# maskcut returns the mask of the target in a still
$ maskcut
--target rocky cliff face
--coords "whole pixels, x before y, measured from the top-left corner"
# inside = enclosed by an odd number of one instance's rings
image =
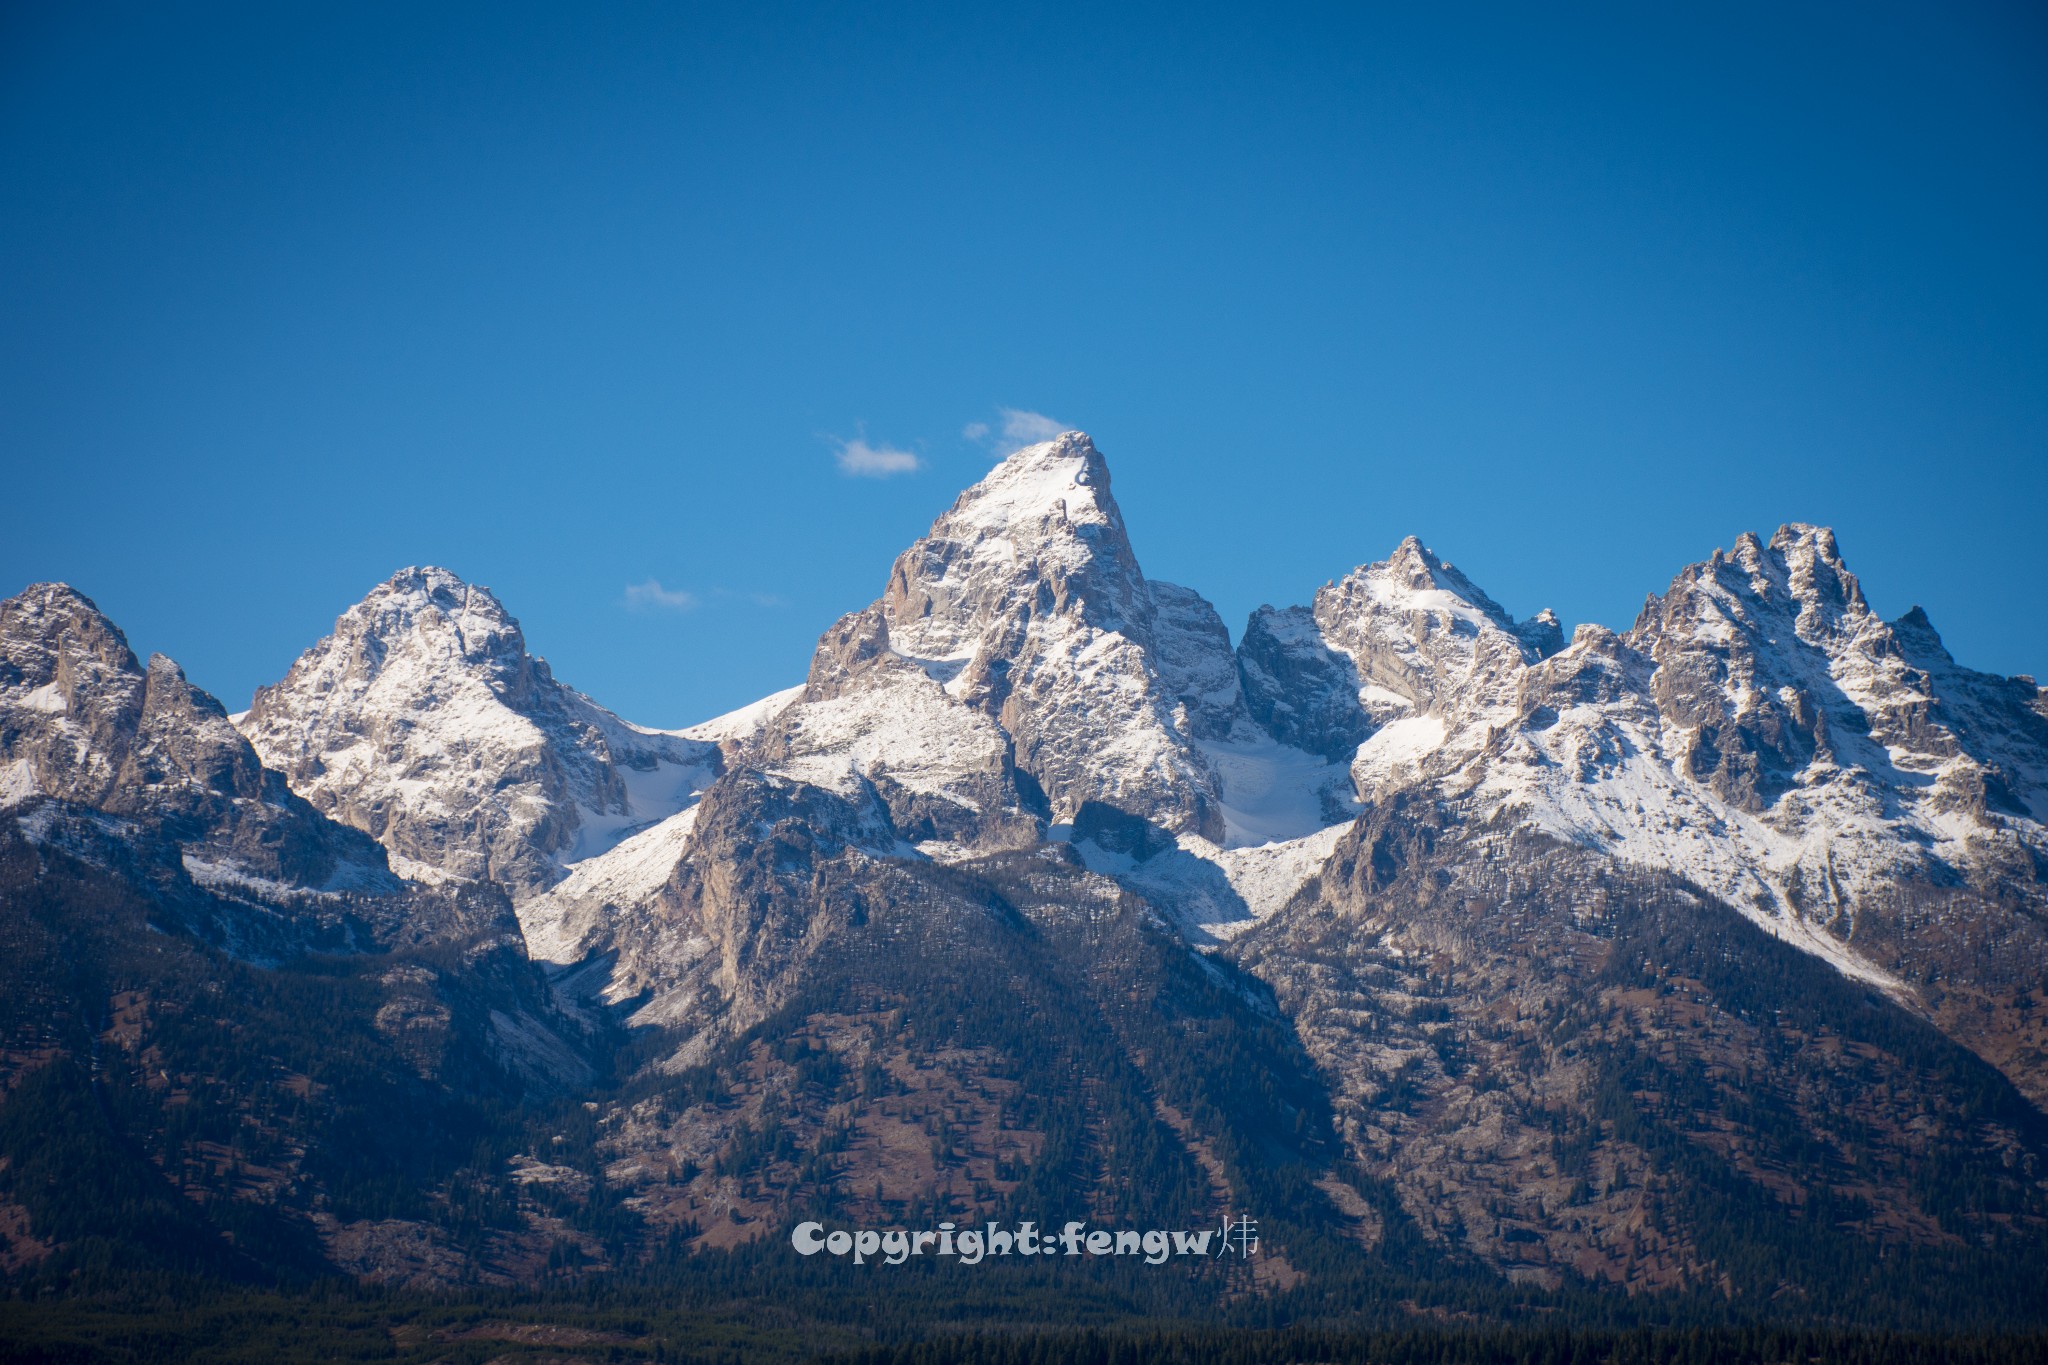
[[[401,873],[418,879],[492,883],[521,902],[561,880],[564,865],[598,853],[689,805],[719,769],[717,744],[631,725],[554,679],[544,660],[528,654],[520,627],[489,592],[436,567],[403,570],[342,615],[332,634],[305,653],[280,683],[261,689],[240,724],[262,758],[320,811],[380,841]]]
[[[1395,767],[1436,751],[1480,718],[1512,707],[1513,690],[1526,667],[1557,651],[1562,643],[1559,625],[1548,611],[1519,625],[1460,572],[1410,536],[1388,560],[1363,566],[1317,592],[1312,607],[1257,611],[1247,627],[1239,658],[1255,714],[1267,718],[1283,738],[1350,764],[1361,794],[1385,788]]]
[[[1334,1108],[1347,1147],[1433,1243],[1470,1253],[1522,1284],[1610,1283],[1638,1292],[1692,1288],[1741,1299],[1763,1284],[1796,1284],[1802,1265],[1860,1265],[1867,1276],[1906,1247],[1985,1245],[2026,1256],[2048,1211],[2048,1131],[2038,1111],[1964,1046],[1823,959],[1772,935],[1670,874],[1555,838],[1511,817],[1409,791],[1378,806],[1346,833],[1309,893],[1234,941],[1229,953],[1268,983],[1335,1091]],[[1922,1179],[1931,1168],[1995,1196],[1958,1198]]]

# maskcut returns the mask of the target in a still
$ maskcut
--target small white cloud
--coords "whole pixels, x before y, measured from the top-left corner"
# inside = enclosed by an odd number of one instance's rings
[[[997,457],[1004,457],[1025,446],[1053,439],[1070,428],[1065,424],[1042,413],[1006,407],[998,407],[999,424],[995,426],[983,421],[971,422],[962,429],[964,439],[985,445]]]
[[[1053,439],[1069,428],[1057,420],[1037,412],[1000,407],[999,412],[1002,418],[1002,433],[1006,440],[1022,445],[1037,443]]]
[[[696,607],[698,598],[687,590],[666,588],[657,580],[651,578],[643,582],[627,586],[624,593],[626,604],[632,608],[646,610],[686,611]]]
[[[921,467],[922,461],[912,452],[891,447],[870,445],[864,438],[858,437],[841,443],[835,458],[841,472],[849,476],[875,478],[886,478],[894,475],[913,472]]]

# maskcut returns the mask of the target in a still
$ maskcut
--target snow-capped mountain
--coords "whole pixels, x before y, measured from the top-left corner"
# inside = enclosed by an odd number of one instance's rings
[[[687,999],[703,1021],[716,1020],[715,998],[743,990],[732,933],[757,934],[747,897],[802,896],[793,883],[774,893],[732,871],[751,866],[759,830],[781,827],[793,805],[830,860],[903,858],[953,863],[1070,839],[1092,866],[1176,890],[1167,911],[1196,931],[1238,923],[1293,894],[1348,813],[1342,766],[1274,741],[1247,712],[1227,631],[1212,606],[1191,590],[1145,578],[1133,553],[1102,457],[1082,433],[1017,450],[968,491],[898,558],[876,603],[837,622],[821,639],[803,687],[750,707],[738,722],[710,722],[728,732],[728,775],[694,808],[576,866],[560,884],[521,905],[530,943],[557,962],[606,955],[613,998],[652,989],[666,1019]],[[726,962],[716,980],[696,981],[711,960]]]
[[[1555,617],[1547,611],[1519,625],[1470,580],[1410,536],[1387,561],[1362,566],[1317,593],[1311,607],[1257,611],[1247,626],[1240,658],[1255,711],[1286,738],[1351,764],[1361,792],[1375,789],[1392,763],[1437,743],[1438,721],[1511,703],[1501,695],[1523,668],[1558,650],[1563,642]]]
[[[216,700],[190,683],[176,663],[159,653],[141,665],[120,631],[85,596],[62,584],[37,584],[0,604],[0,811],[16,811],[34,835],[74,841],[93,838],[89,829],[65,818],[65,812],[96,812],[115,819],[114,828],[147,828],[174,842],[187,872],[196,880],[267,900],[302,892],[389,892],[398,886],[375,845],[327,823],[262,764]]]
[[[1195,740],[1225,734],[1242,711],[1226,633],[1209,604],[1185,589],[1150,583],[1138,569],[1102,458],[1085,436],[1072,433],[1014,453],[960,499],[896,561],[880,601],[838,623],[821,644],[804,693],[770,738],[769,763],[788,776],[830,784],[875,777],[937,805],[903,824],[930,823],[934,840],[972,828],[979,842],[1032,842],[1048,823],[1071,823],[1089,801],[1138,815],[1165,828],[1222,836],[1219,779]]]
[[[403,569],[343,614],[330,635],[306,651],[279,683],[261,689],[238,723],[264,761],[321,811],[381,841],[397,870],[414,879],[493,883],[521,902],[561,880],[565,869],[688,807],[720,770],[717,740],[636,727],[554,679],[545,661],[528,654],[519,624],[489,592],[436,567]]]
[[[990,1215],[1039,1171],[1213,1213],[1253,1196],[1299,1220],[1274,1231],[1332,1265],[1392,1241],[1476,1258],[1515,1282],[1765,1294],[1805,1281],[1790,1245],[1876,1282],[1894,1245],[2032,1256],[2048,1219],[2048,825],[2048,693],[1957,665],[1922,612],[1877,619],[1827,530],[1794,524],[1683,570],[1627,632],[1515,618],[1415,538],[1290,607],[1253,612],[1238,645],[1202,596],[1144,576],[1094,444],[1071,432],[1003,459],[894,562],[877,599],[824,632],[802,684],[681,732],[637,728],[555,680],[495,597],[441,569],[406,569],[372,592],[234,722],[163,658],[142,667],[89,601],[46,584],[0,607],[0,930],[32,944],[60,905],[129,905],[128,927],[88,926],[148,980],[152,933],[183,932],[248,964],[367,947],[402,955],[337,997],[321,995],[331,959],[287,988],[355,1012],[381,1068],[405,1067],[443,1100],[584,1088],[592,1120],[494,1173],[456,1152],[406,1218],[341,1222],[306,1204],[333,1265],[424,1285],[541,1273],[518,1259],[572,1232],[560,1215],[599,1175],[639,1220],[639,1249],[676,1237],[707,1250],[754,1238],[822,1190],[877,1221],[924,1201]],[[500,1247],[463,1251],[432,1213],[490,1189],[525,1221]],[[49,947],[23,989],[77,993]],[[95,985],[71,1008],[94,1020],[111,1008]]]
[[[760,904],[789,902],[791,916],[808,922],[804,888],[787,876],[793,854],[763,867],[764,830],[802,840],[804,868],[829,861],[834,879],[856,877],[877,857],[953,861],[1036,845],[1079,818],[1085,830],[1114,810],[1129,820],[1222,833],[1219,775],[1197,744],[1197,734],[1226,734],[1240,709],[1227,634],[1211,607],[1189,591],[1146,581],[1134,559],[1101,457],[1083,435],[1075,433],[1015,453],[967,492],[896,563],[877,602],[838,621],[821,639],[802,688],[749,708],[725,777],[695,809],[587,862],[524,911],[531,939],[562,959],[598,952],[611,956],[613,995],[651,988],[664,1018],[690,1000],[700,1025],[718,1018],[713,1000],[756,993],[740,966],[761,934]]]
[[[408,875],[494,881],[516,898],[532,949],[555,962],[620,951],[652,980],[649,940],[620,945],[621,924],[671,914],[695,846],[696,800],[728,766],[883,811],[870,854],[954,861],[1070,838],[1090,865],[1149,897],[1198,941],[1228,939],[1308,886],[1357,812],[1417,789],[1624,861],[1681,875],[1845,971],[1899,989],[1914,947],[1845,911],[1850,896],[1871,912],[1902,886],[1959,888],[2037,855],[2047,749],[2039,688],[1958,669],[1918,614],[1892,627],[1872,616],[1827,532],[1795,526],[1683,572],[1626,636],[1585,625],[1567,645],[1551,612],[1520,622],[1415,538],[1319,591],[1310,606],[1254,612],[1237,649],[1206,600],[1142,574],[1099,451],[1076,432],[1008,456],[897,559],[879,599],[825,633],[803,686],[688,732],[634,728],[553,679],[495,598],[441,570],[407,570],[373,592],[240,719],[261,754],[321,809],[380,838]],[[699,849],[698,873],[732,849]]]
[[[725,885],[710,869],[736,850],[699,844],[696,802],[728,768],[750,800],[779,783],[818,789],[857,811],[839,822],[865,856],[963,860],[1070,839],[1089,866],[1147,897],[1198,942],[1226,941],[1308,888],[1356,814],[1412,791],[1700,885],[1771,932],[1903,997],[1949,953],[1947,928],[1898,929],[1931,896],[1950,906],[1938,921],[1993,935],[2005,963],[2023,961],[2032,919],[1997,906],[2037,902],[2048,757],[2048,709],[2034,685],[1959,668],[1918,612],[1891,626],[1873,616],[1827,531],[1793,525],[1682,572],[1626,635],[1582,625],[1567,645],[1552,613],[1519,622],[1416,538],[1320,590],[1309,606],[1254,612],[1238,647],[1205,599],[1142,574],[1100,453],[1080,432],[1008,456],[896,560],[879,599],[825,633],[803,686],[688,732],[635,728],[552,678],[496,598],[440,569],[408,569],[371,593],[239,720],[259,752],[317,807],[381,840],[408,876],[495,882],[515,897],[532,951],[560,963],[607,951],[641,987],[671,974],[656,942],[695,943],[695,930],[644,931],[706,913],[683,905],[684,888]]]
[[[1084,434],[1073,432],[1010,454],[896,560],[881,600],[837,624],[821,644],[804,693],[765,734],[760,761],[777,774],[845,789],[848,781],[874,784],[907,839],[941,860],[1070,835],[1101,865],[1130,871],[1138,851],[1174,850],[1146,870],[1191,891],[1180,912],[1191,923],[1241,920],[1246,895],[1272,900],[1274,862],[1300,863],[1299,849],[1272,851],[1339,822],[1347,806],[1339,775],[1318,757],[1276,742],[1248,710],[1228,632],[1212,605],[1188,588],[1146,578],[1134,554],[1103,458]]]
[[[1582,625],[1563,649],[1548,616],[1517,626],[1474,586],[1413,542],[1318,594],[1313,608],[1256,614],[1241,652],[1253,707],[1280,731],[1336,751],[1356,741],[1350,768],[1368,810],[1416,793],[1457,811],[1466,826],[1522,827],[1623,865],[1669,873],[1703,889],[1778,937],[1931,1012],[2037,1098],[2048,1096],[2041,1031],[2009,997],[2032,986],[2048,941],[2041,928],[2048,833],[2041,822],[2048,757],[2048,699],[2031,680],[1997,678],[1957,667],[1918,608],[1890,625],[1871,612],[1827,529],[1788,524],[1766,545],[1753,535],[1681,572],[1626,635]]]
[[[1902,875],[1928,876],[2041,846],[2048,703],[2030,680],[1993,678],[1956,667],[1918,609],[1891,625],[1871,613],[1827,530],[1792,524],[1764,545],[1753,535],[1680,574],[1626,635],[1582,625],[1568,647],[1548,612],[1518,626],[1476,587],[1414,540],[1317,594],[1313,607],[1255,613],[1240,651],[1253,710],[1280,734],[1350,761],[1360,800],[1373,803],[1414,784],[1519,812],[1538,826],[1616,856],[1693,876],[1732,902],[1781,919],[1803,904],[1839,906],[1845,885],[1864,892]]]

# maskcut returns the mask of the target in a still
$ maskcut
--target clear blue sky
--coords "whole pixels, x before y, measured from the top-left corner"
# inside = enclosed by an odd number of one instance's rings
[[[1831,523],[1880,611],[1923,603],[1965,663],[2048,675],[2048,20],[2036,4],[1562,6],[529,6],[492,5],[5,5],[0,28],[0,591],[61,577],[237,707],[373,584],[408,562],[439,562],[498,591],[561,676],[636,720],[685,724],[799,679],[820,629],[878,594],[892,556],[989,463],[963,428],[1029,409],[1095,434],[1147,571],[1203,590],[1236,630],[1259,602],[1302,602],[1323,581],[1417,533],[1515,611],[1621,625],[1686,562],[1788,519]],[[844,444],[914,455],[920,467],[877,479],[841,472]]]

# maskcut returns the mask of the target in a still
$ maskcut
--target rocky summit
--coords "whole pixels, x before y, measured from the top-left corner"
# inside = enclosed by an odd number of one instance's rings
[[[29,1280],[77,1275],[105,1252],[252,1281],[343,1274],[394,1287],[509,1286],[661,1266],[764,1268],[796,1220],[1091,1218],[1106,1224],[1186,1227],[1257,1209],[1267,1252],[1256,1273],[1195,1278],[1142,1311],[1270,1300],[1439,1314],[1651,1302],[1899,1322],[2038,1319],[2048,1255],[2048,692],[1956,663],[1923,612],[1880,620],[1827,528],[1790,524],[1684,567],[1626,631],[1511,615],[1417,538],[1289,606],[1259,608],[1236,637],[1199,593],[1145,576],[1100,451],[1072,431],[1013,453],[956,501],[819,640],[805,677],[742,711],[678,732],[634,726],[556,679],[495,595],[439,567],[401,569],[233,718],[162,656],[139,664],[114,626],[71,588],[40,584],[0,605],[0,1019],[0,1271]]]
[[[279,683],[261,689],[238,723],[265,762],[327,816],[379,839],[404,873],[422,881],[484,881],[521,900],[559,881],[565,864],[612,847],[622,836],[688,806],[719,768],[716,744],[630,725],[553,678],[545,661],[529,654],[518,624],[489,593],[440,568],[402,570],[342,615],[333,633],[307,651]]]

